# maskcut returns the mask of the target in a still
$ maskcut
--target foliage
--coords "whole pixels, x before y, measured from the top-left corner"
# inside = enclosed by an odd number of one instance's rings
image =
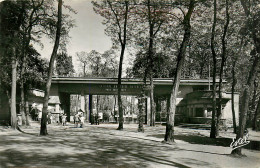
[[[116,59],[116,55],[114,50],[112,49],[106,51],[102,54],[94,50],[90,51],[89,53],[84,51],[75,53],[77,54],[78,59],[82,65],[83,69],[83,73],[85,73],[85,76],[94,77],[116,77],[116,73],[118,72],[118,62]]]
[[[75,72],[74,67],[72,61],[72,56],[68,56],[67,53],[63,53],[63,52],[59,54],[57,54],[56,66],[56,70],[59,76],[73,76],[71,75]]]

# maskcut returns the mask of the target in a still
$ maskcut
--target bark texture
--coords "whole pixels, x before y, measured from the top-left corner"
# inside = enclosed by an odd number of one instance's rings
[[[177,98],[180,81],[181,73],[185,58],[186,49],[188,45],[190,40],[191,30],[190,20],[195,6],[195,2],[194,0],[190,0],[189,7],[188,11],[184,18],[183,22],[184,30],[184,35],[180,48],[177,59],[177,64],[175,74],[173,81],[173,87],[171,92],[170,103],[169,113],[167,114],[166,131],[164,140],[167,142],[174,142],[174,120],[176,109],[176,98]]]
[[[59,0],[58,3],[58,18],[57,25],[56,36],[53,50],[52,52],[50,61],[49,65],[48,76],[46,84],[46,88],[45,93],[43,106],[42,117],[41,122],[40,135],[46,135],[48,134],[47,129],[47,121],[48,105],[50,90],[51,85],[52,77],[54,66],[54,62],[56,58],[60,40],[61,29],[62,23],[61,25],[62,15],[62,0]]]

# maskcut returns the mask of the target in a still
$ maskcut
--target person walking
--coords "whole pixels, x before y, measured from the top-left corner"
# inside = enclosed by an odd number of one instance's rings
[[[79,122],[79,114],[77,112],[74,117],[75,128],[76,127],[77,129]]]
[[[64,115],[62,115],[62,125],[65,126],[66,124],[67,117],[64,113]]]
[[[80,116],[79,114],[80,124],[80,128],[83,128],[85,117],[81,114]]]

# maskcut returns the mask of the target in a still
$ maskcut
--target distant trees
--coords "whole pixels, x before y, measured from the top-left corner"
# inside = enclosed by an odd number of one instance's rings
[[[72,56],[68,56],[67,53],[62,52],[57,55],[56,66],[56,70],[58,74],[58,75],[63,76],[67,76],[73,74],[75,72],[74,67],[72,61]]]
[[[78,58],[78,60],[81,64],[83,72],[83,75],[81,76],[88,77],[86,76],[93,77],[116,77],[116,75],[118,71],[118,62],[116,58],[116,55],[114,50],[110,49],[111,50],[108,50],[103,53],[102,54],[94,50],[93,50],[89,52],[81,51],[82,52],[77,52],[76,55]]]

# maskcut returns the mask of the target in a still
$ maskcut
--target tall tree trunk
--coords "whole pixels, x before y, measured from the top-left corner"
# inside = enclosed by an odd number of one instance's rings
[[[123,58],[124,56],[125,46],[123,43],[121,50],[120,60],[119,65],[118,82],[118,103],[119,119],[119,125],[117,129],[120,130],[124,129],[123,128],[123,121],[124,123],[123,114],[122,102],[121,95],[121,86],[122,70]]]
[[[221,121],[222,110],[222,85],[223,77],[224,65],[226,61],[226,43],[227,45],[226,37],[228,29],[229,23],[229,13],[228,0],[226,0],[226,22],[224,26],[224,30],[222,38],[222,45],[221,64],[219,78],[219,88],[218,93],[219,97],[218,101],[217,116],[216,132],[216,136],[219,136],[219,130],[220,124],[224,124],[219,122]]]
[[[259,113],[260,109],[260,97],[258,100],[257,107],[255,111],[255,112],[252,125],[252,129],[256,131],[258,130],[257,121],[257,117]]]
[[[233,132],[236,133],[237,133],[237,126],[235,112],[234,97],[235,89],[237,82],[236,74],[235,70],[237,61],[238,60],[238,56],[236,56],[232,64],[232,83],[231,96],[232,106],[232,110],[233,126]],[[240,45],[239,51],[240,55],[242,50],[243,45],[243,41],[244,41],[242,37]]]
[[[30,121],[29,117],[30,119],[29,112],[29,103],[26,99],[25,105],[25,109],[26,119],[26,125],[29,126],[30,126]]]
[[[150,84],[150,102],[149,102],[151,106],[150,107],[150,126],[155,126],[154,115],[155,111],[154,106],[154,92],[153,75],[153,54],[154,56],[153,48],[154,32],[154,23],[152,21],[151,15],[150,0],[148,0],[148,5],[147,3],[148,11],[149,29],[149,45],[148,52],[149,64],[148,66],[149,68]]]
[[[124,20],[123,35],[123,39],[122,39],[121,35],[123,34],[119,33],[119,39],[121,46],[121,50],[119,66],[118,81],[118,101],[119,119],[119,125],[117,129],[118,130],[122,130],[123,128],[123,110],[122,106],[121,91],[121,86],[122,70],[124,54],[126,45],[126,33],[128,14],[128,1],[125,1],[125,11]],[[118,23],[118,25],[121,31],[120,23]],[[111,7],[111,4],[110,5]]]
[[[22,116],[22,124],[28,125],[30,124],[26,122],[29,120],[26,120],[25,115],[25,110],[26,112],[25,105],[25,94],[24,81],[24,77],[26,62],[25,47],[25,43],[24,41],[26,37],[25,38],[25,34],[23,37],[23,41],[22,56],[22,64],[20,76],[20,81],[21,99],[20,108],[20,112]]]
[[[216,87],[216,58],[217,56],[215,50],[215,35],[216,19],[217,7],[216,0],[214,0],[214,15],[212,28],[211,39],[211,48],[213,60],[213,90],[212,97],[213,95],[212,102],[212,116],[211,125],[210,138],[216,138],[216,119]]]
[[[11,97],[11,127],[14,129],[18,128],[17,127],[17,122],[16,105],[16,89],[17,73],[17,66],[16,51],[15,47],[13,47],[13,51],[12,66],[12,80]]]
[[[49,62],[48,76],[46,84],[46,88],[45,92],[43,108],[42,115],[41,124],[40,135],[47,135],[47,116],[48,110],[47,112],[48,107],[48,103],[50,91],[51,84],[53,71],[54,63],[55,60],[57,55],[57,51],[59,46],[61,30],[62,23],[61,25],[62,15],[62,0],[59,0],[58,3],[58,17],[56,35],[55,42],[53,50],[51,55],[50,64]]]
[[[235,87],[237,83],[237,80],[235,75],[235,71],[236,61],[233,62],[232,71],[232,92],[231,96],[232,106],[232,110],[233,126],[233,132],[236,133],[236,119],[235,112],[234,97]]]
[[[139,109],[138,118],[138,132],[144,132],[143,121],[144,123],[143,119],[143,116],[145,108],[145,99],[144,97],[140,97],[138,100],[138,111]]]
[[[20,88],[21,94],[20,111],[22,118],[22,125],[30,125],[26,122],[25,113],[25,99],[24,84],[24,80],[25,66],[26,62],[25,49],[25,33],[23,36],[22,56],[22,64],[20,76]]]
[[[254,111],[256,111],[256,101],[257,93],[258,83],[257,79],[254,80],[253,91],[253,95],[250,108],[248,116],[248,123],[247,123],[250,128],[253,124],[253,120],[252,113]]]
[[[188,11],[184,18],[183,22],[184,28],[184,35],[183,40],[180,47],[179,53],[177,59],[177,63],[175,76],[173,80],[173,86],[171,94],[170,103],[170,107],[169,112],[167,117],[166,130],[165,136],[164,140],[168,142],[174,142],[174,120],[176,108],[176,100],[177,98],[180,81],[181,73],[183,64],[184,64],[186,49],[189,43],[191,33],[191,29],[190,20],[192,14],[195,6],[195,2],[194,0],[190,0],[189,7]]]
[[[114,118],[117,124],[117,121],[118,123],[116,116],[116,110],[117,102],[116,95],[114,95],[114,104],[113,108],[114,112]]]
[[[29,115],[27,118],[29,111],[26,110],[25,102],[25,98],[26,92],[24,86],[25,81],[24,80],[24,76],[26,65],[27,55],[26,53],[28,50],[31,39],[31,33],[33,26],[33,19],[34,15],[38,9],[42,6],[43,2],[43,0],[41,2],[41,3],[36,6],[33,5],[33,9],[30,15],[29,16],[29,25],[28,27],[24,29],[23,35],[22,50],[22,64],[20,77],[20,81],[21,99],[20,110],[22,117],[22,123],[28,125],[26,126],[30,125],[29,120]],[[22,1],[22,7],[24,11],[25,9],[25,1]],[[23,20],[25,16],[23,14]],[[22,26],[25,27],[25,25]],[[28,36],[28,37],[25,36],[29,35]],[[24,24],[23,22],[22,24]]]

